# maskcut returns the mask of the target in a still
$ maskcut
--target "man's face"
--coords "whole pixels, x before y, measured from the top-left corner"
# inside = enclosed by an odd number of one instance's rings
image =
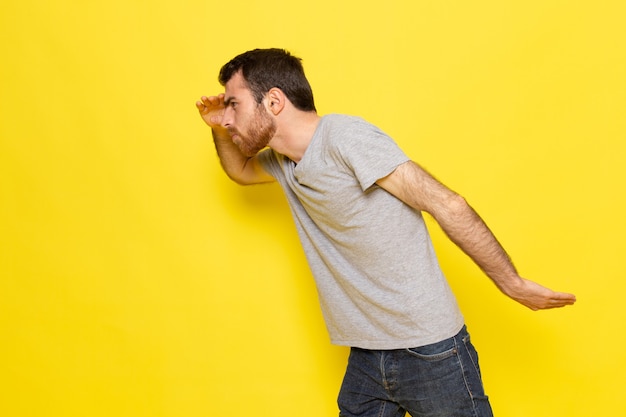
[[[257,104],[240,72],[237,72],[225,85],[225,110],[221,125],[227,128],[233,141],[239,148],[243,154],[249,157],[253,156],[266,147],[276,132],[276,124],[272,117],[267,111],[263,103]]]

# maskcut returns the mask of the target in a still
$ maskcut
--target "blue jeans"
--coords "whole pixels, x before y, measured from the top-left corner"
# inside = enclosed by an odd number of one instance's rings
[[[339,394],[338,403],[341,417],[403,417],[407,412],[413,417],[493,417],[491,407],[483,389],[476,351],[470,341],[470,337],[465,327],[456,336],[437,343],[415,348],[392,350],[367,350],[356,348],[351,348],[346,374]]]

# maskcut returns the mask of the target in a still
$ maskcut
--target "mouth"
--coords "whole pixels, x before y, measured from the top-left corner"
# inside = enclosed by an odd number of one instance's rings
[[[241,149],[242,144],[243,146],[244,141],[239,134],[239,133],[232,132],[231,135],[231,142]]]
[[[228,132],[231,137],[233,140],[237,137],[237,138],[240,137],[240,136],[236,129],[228,129]]]

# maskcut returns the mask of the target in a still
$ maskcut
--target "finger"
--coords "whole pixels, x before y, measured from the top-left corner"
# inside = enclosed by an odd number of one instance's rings
[[[219,106],[223,105],[224,98],[224,94],[223,93],[216,96],[202,96],[200,100],[204,105],[208,107],[215,106]]]
[[[555,298],[563,302],[573,303],[576,302],[576,296],[573,294],[560,292],[555,294]]]
[[[223,102],[223,98],[221,98],[217,96],[212,96],[208,98],[209,103],[213,106],[217,107],[221,106]]]
[[[547,308],[559,308],[574,304],[576,300],[574,299],[576,298],[569,297],[569,294],[562,294],[568,297],[556,298],[554,298],[548,301],[546,309]]]

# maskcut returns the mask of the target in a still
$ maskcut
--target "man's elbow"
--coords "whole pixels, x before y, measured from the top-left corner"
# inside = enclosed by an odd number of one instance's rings
[[[239,171],[228,170],[224,170],[229,179],[238,184],[243,186],[274,182],[274,178],[270,176],[266,176],[260,175],[253,171],[243,169]]]
[[[233,173],[226,172],[226,173],[230,180],[231,180],[237,184],[243,186],[250,185],[254,184],[254,183],[247,180],[244,176],[232,174]]]
[[[448,219],[461,219],[466,218],[467,214],[474,211],[473,210],[465,198],[457,193],[454,193],[447,197],[444,203],[444,211]]]

